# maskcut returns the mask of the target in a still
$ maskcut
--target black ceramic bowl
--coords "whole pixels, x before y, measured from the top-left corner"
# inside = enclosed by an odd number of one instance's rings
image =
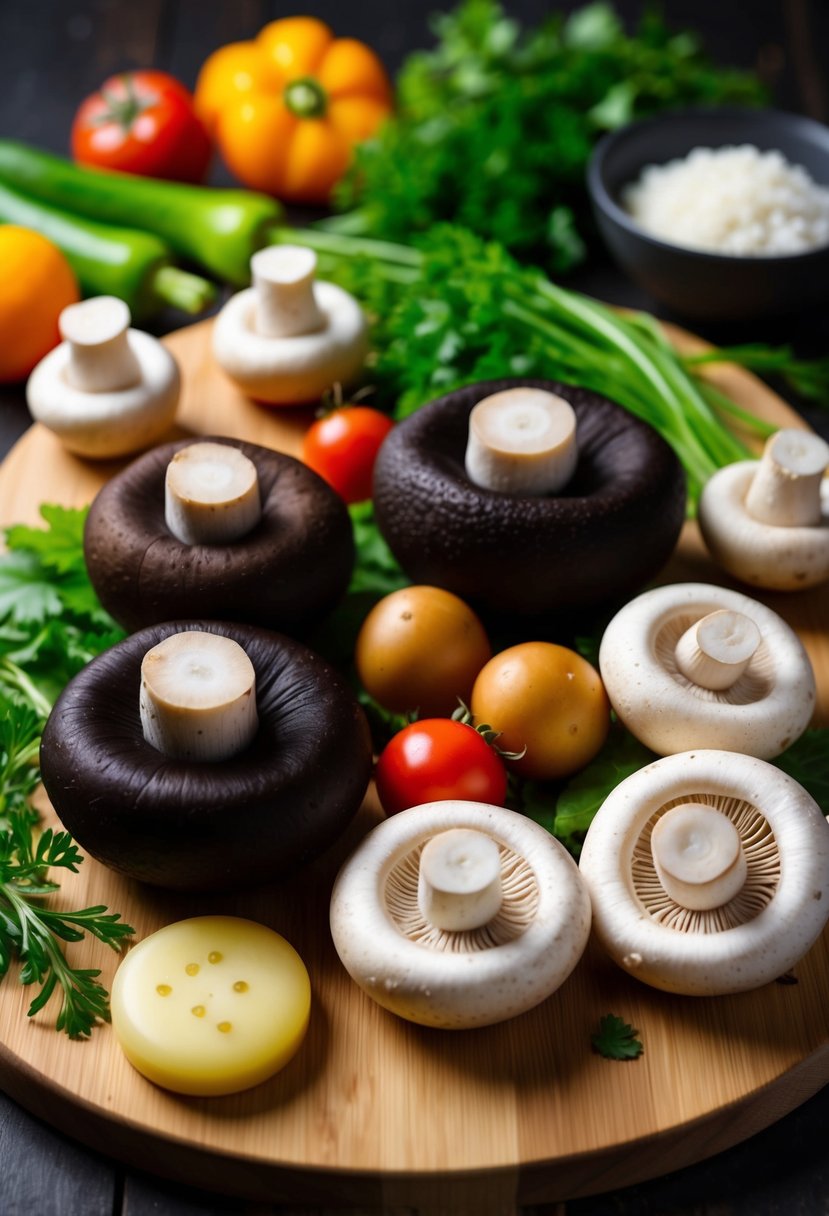
[[[825,301],[829,295],[829,246],[793,255],[745,256],[707,252],[671,244],[646,234],[623,208],[619,200],[624,187],[638,179],[643,167],[685,157],[693,148],[751,144],[763,151],[778,149],[791,164],[802,166],[818,185],[829,186],[829,128],[805,117],[773,110],[701,109],[671,112],[630,124],[600,140],[588,166],[588,186],[599,228],[613,256],[628,275],[656,299],[684,317],[714,321],[742,321],[795,312]]]

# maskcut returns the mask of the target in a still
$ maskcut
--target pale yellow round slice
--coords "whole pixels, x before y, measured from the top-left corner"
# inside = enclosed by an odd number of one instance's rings
[[[263,1082],[289,1062],[302,1043],[310,1013],[311,988],[307,970],[294,948],[276,932],[256,922],[228,916],[205,916],[173,923],[144,939],[129,952],[116,972],[111,995],[112,1028],[129,1062],[148,1079],[169,1090],[188,1095],[220,1095],[239,1091]]]

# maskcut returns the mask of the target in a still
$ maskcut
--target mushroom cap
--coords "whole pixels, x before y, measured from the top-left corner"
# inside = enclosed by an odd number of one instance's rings
[[[736,591],[708,584],[670,584],[644,593],[623,607],[607,625],[599,651],[599,669],[613,708],[630,733],[660,756],[697,748],[715,748],[769,759],[781,753],[806,730],[814,710],[816,691],[814,675],[807,655],[795,632],[773,610]],[[717,609],[731,609],[755,621],[763,639],[743,675],[729,688],[716,692],[696,686],[679,671],[673,653],[678,640],[695,622]]]
[[[304,633],[332,607],[347,588],[354,560],[353,532],[347,506],[325,481],[301,462],[268,448],[228,438],[205,437],[208,442],[234,446],[256,465],[263,515],[250,533],[228,545],[185,544],[171,534],[165,522],[165,479],[167,466],[173,454],[194,441],[184,440],[157,447],[132,463],[102,488],[91,505],[83,537],[89,576],[104,607],[127,630],[191,615],[195,607],[216,619],[244,621],[291,633]]]
[[[62,692],[44,729],[41,751],[43,784],[60,819],[85,850],[112,869],[146,883],[181,890],[223,890],[269,882],[315,857],[343,832],[362,802],[370,775],[371,743],[364,714],[343,679],[316,654],[293,640],[259,628],[207,621],[182,621],[153,626],[127,638],[92,661]],[[202,630],[234,639],[246,652],[255,668],[259,727],[250,747],[222,763],[178,761],[168,758],[145,741],[138,711],[143,654],[170,635],[184,630]]]
[[[342,867],[332,892],[330,920],[335,947],[350,977],[378,1004],[406,1019],[427,1026],[454,1029],[493,1024],[527,1011],[555,991],[577,965],[590,933],[590,902],[576,865],[564,848],[537,823],[504,808],[475,802],[449,801],[419,805],[395,815],[374,828]],[[481,929],[453,934],[428,925],[417,908],[418,857],[427,840],[450,828],[472,828],[487,833],[498,842],[501,852],[504,903],[495,918]]]
[[[374,472],[374,499],[377,522],[392,551],[413,582],[437,585],[486,608],[523,615],[587,606],[613,600],[635,590],[656,573],[672,552],[685,517],[685,478],[677,457],[657,432],[613,402],[592,392],[545,380],[500,380],[468,386],[428,404],[397,425],[382,444]],[[520,386],[543,389],[570,402],[577,416],[578,463],[570,483],[556,496],[515,496],[479,487],[469,480],[464,467],[469,415],[478,401],[497,392]]]
[[[256,293],[254,288],[245,289],[231,297],[217,316],[213,330],[213,351],[218,363],[246,394],[261,402],[282,405],[304,404],[316,400],[335,383],[348,383],[359,373],[368,352],[368,334],[365,315],[354,297],[332,283],[317,281],[312,286],[317,306],[325,319],[325,327],[312,333],[284,338],[261,336],[254,328]]]
[[[93,459],[108,459],[132,454],[154,443],[166,433],[174,419],[180,391],[180,373],[174,357],[156,338],[139,330],[129,329],[125,337],[141,368],[141,381],[134,386],[114,391],[87,392],[73,386],[66,374],[70,359],[69,342],[63,342],[43,359],[29,377],[26,390],[28,406],[32,417],[54,433],[71,452]]]
[[[809,950],[829,918],[829,824],[812,798],[793,779],[765,761],[721,750],[700,750],[662,758],[622,781],[601,806],[587,832],[579,865],[591,893],[595,934],[615,961],[637,979],[663,990],[691,995],[710,995],[752,990],[784,974]],[[748,865],[748,877],[742,893],[712,912],[690,912],[678,906],[661,888],[650,854],[650,831],[662,812],[688,801],[706,803],[725,813],[738,827]]]
[[[760,461],[742,461],[717,470],[704,486],[698,508],[698,523],[706,545],[716,563],[746,584],[776,590],[800,590],[829,581],[829,482],[824,482],[821,523],[811,526],[776,526],[754,519],[745,508],[746,493],[760,465]]]

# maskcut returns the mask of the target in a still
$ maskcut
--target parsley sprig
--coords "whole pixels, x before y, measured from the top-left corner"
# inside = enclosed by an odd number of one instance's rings
[[[116,950],[134,930],[101,904],[77,910],[55,909],[49,899],[60,889],[50,872],[57,869],[76,873],[83,859],[68,832],[40,829],[39,817],[29,801],[39,781],[38,756],[42,726],[60,689],[88,660],[124,635],[100,606],[87,575],[81,546],[85,512],[46,505],[40,510],[48,528],[13,527],[5,533],[9,551],[0,558],[0,980],[17,959],[21,984],[40,986],[28,1009],[29,1017],[41,1011],[56,991],[61,999],[55,1027],[74,1038],[88,1037],[96,1024],[109,1019],[108,994],[99,981],[100,970],[75,967],[66,958],[62,943],[80,943],[88,933]]]
[[[643,1043],[636,1037],[639,1032],[617,1015],[607,1014],[600,1019],[598,1031],[590,1037],[593,1049],[603,1057],[616,1060],[629,1060],[637,1058],[644,1052]]]

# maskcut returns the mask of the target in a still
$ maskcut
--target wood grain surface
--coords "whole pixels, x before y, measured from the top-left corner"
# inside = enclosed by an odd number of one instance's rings
[[[85,1044],[55,1034],[47,1015],[28,1022],[26,990],[7,983],[0,992],[0,1085],[42,1118],[119,1158],[166,1175],[257,1199],[433,1208],[461,1204],[468,1210],[484,1211],[607,1190],[696,1161],[751,1135],[798,1105],[829,1080],[829,1030],[823,997],[829,985],[829,937],[826,933],[796,970],[797,984],[771,984],[757,993],[707,1000],[674,997],[639,986],[592,949],[563,988],[539,1008],[499,1027],[453,1034],[411,1026],[381,1011],[351,984],[336,958],[327,928],[328,891],[339,862],[379,814],[371,795],[347,838],[293,883],[239,897],[183,897],[145,890],[89,860],[64,891],[65,899],[110,904],[143,935],[176,918],[207,912],[236,912],[272,925],[296,945],[310,969],[315,1005],[306,1044],[284,1073],[248,1093],[210,1100],[177,1097],[147,1084],[123,1059],[107,1027]],[[209,322],[179,332],[167,340],[186,370],[180,419],[183,432],[234,435],[295,452],[308,414],[265,411],[242,399],[209,358]],[[116,466],[88,464],[66,454],[53,437],[37,426],[25,435],[0,470],[0,523],[35,521],[41,500],[85,503]],[[828,591],[767,600],[799,629],[816,669],[820,688],[819,721],[829,723]],[[640,1030],[646,1053],[633,1063],[612,1063],[590,1053],[590,1035],[601,1015],[613,1010]],[[717,378],[739,402],[782,424],[795,421],[777,397],[744,372],[722,368]],[[707,562],[691,526],[663,578],[721,581]],[[100,966],[109,985],[118,959],[108,949],[83,945],[84,965]]]

